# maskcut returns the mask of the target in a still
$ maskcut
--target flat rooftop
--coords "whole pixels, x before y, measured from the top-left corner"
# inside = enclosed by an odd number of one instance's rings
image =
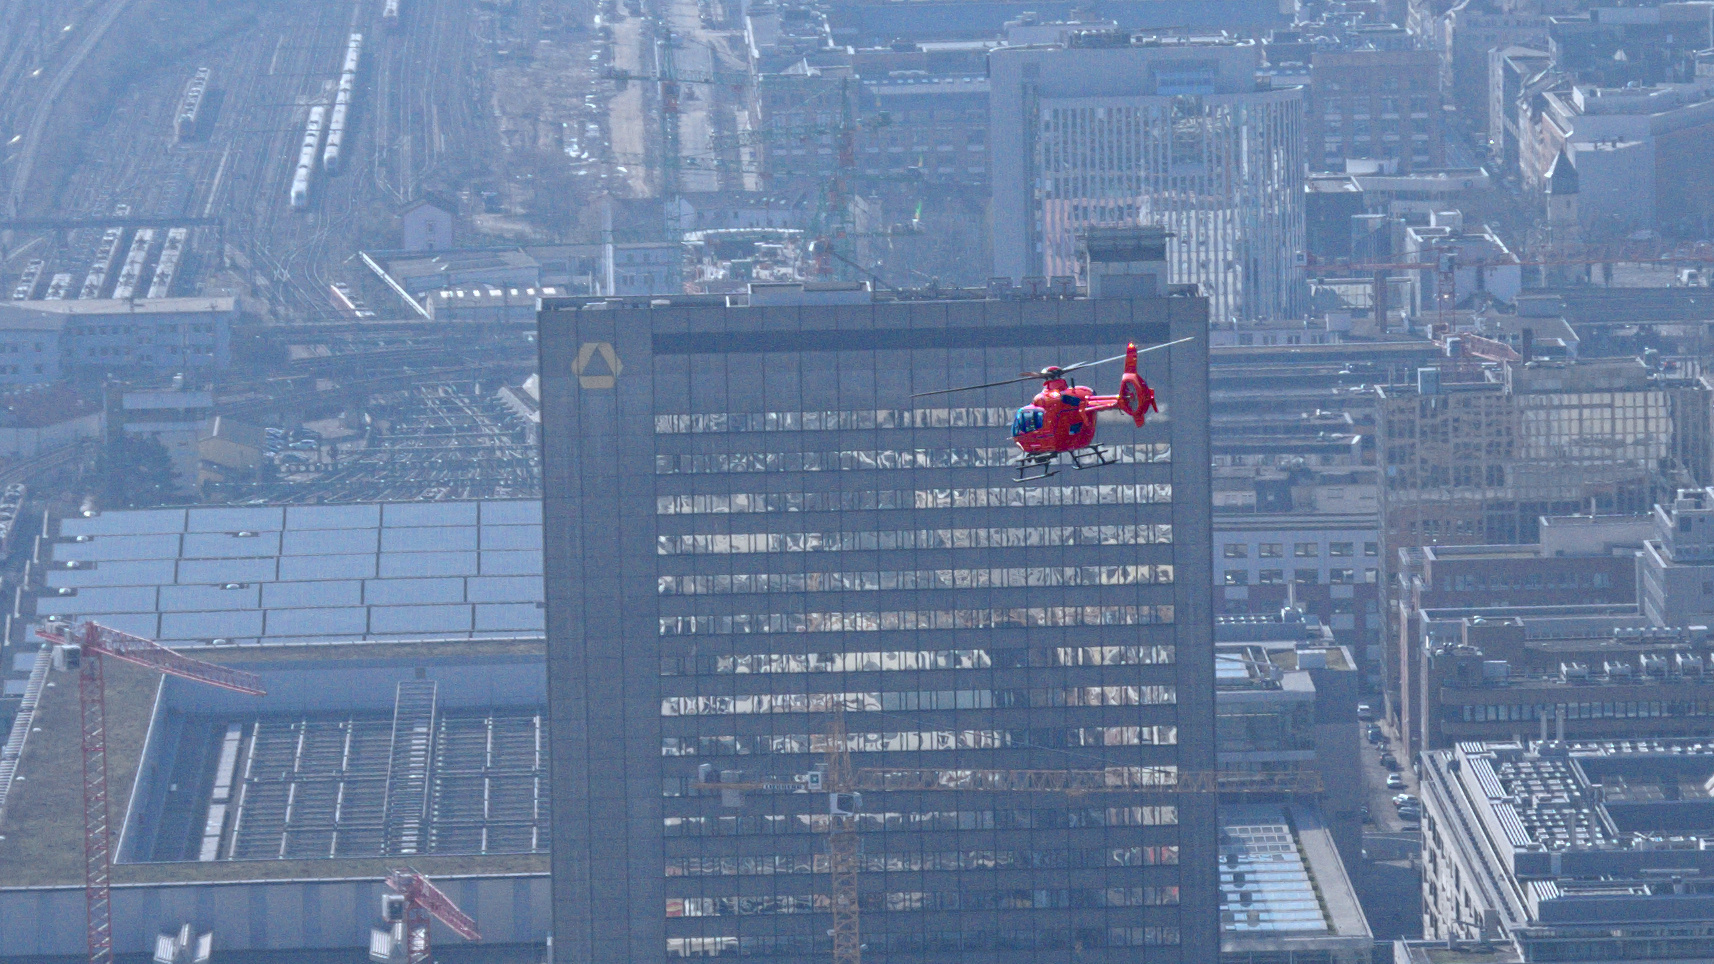
[[[110,798],[116,826],[122,826],[114,869],[115,884],[318,879],[381,876],[404,857],[428,875],[546,872],[545,667],[540,643],[447,641],[256,647],[199,654],[260,674],[268,695],[253,697],[205,687],[111,660],[105,665]],[[25,745],[0,831],[0,867],[7,868],[3,888],[79,884],[82,879],[79,809],[78,688],[73,674],[52,672],[33,725],[41,729]]]
[[[1373,937],[1326,826],[1316,808],[1294,805],[1255,804],[1222,806],[1219,819],[1220,903],[1223,953],[1333,950],[1345,944],[1367,956]]]
[[[57,537],[43,548],[44,589],[35,596],[36,616],[95,622],[172,645],[339,642],[357,640],[539,637],[543,631],[540,502],[533,500],[494,500],[478,502],[390,503],[113,511],[59,520]]]
[[[39,317],[52,317],[102,315],[145,315],[199,313],[233,313],[236,305],[235,298],[227,296],[204,296],[154,299],[80,299],[32,300],[25,302],[12,302],[3,306],[6,310],[0,314],[0,326],[10,325],[15,314],[33,314]]]

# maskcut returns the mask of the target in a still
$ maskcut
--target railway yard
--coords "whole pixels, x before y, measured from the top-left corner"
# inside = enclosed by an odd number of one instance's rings
[[[183,37],[136,37],[139,23],[166,18],[164,0],[0,1],[0,246],[0,303],[227,297],[234,299],[232,367],[211,377],[216,412],[260,426],[357,423],[361,430],[312,454],[269,452],[269,471],[204,497],[280,501],[529,495],[537,484],[531,432],[494,395],[504,384],[518,385],[533,366],[534,342],[523,329],[481,335],[434,330],[366,268],[358,252],[399,246],[399,210],[424,195],[452,198],[469,211],[459,246],[560,241],[584,224],[598,194],[633,195],[652,190],[645,155],[659,148],[634,132],[621,151],[609,139],[613,123],[640,124],[648,84],[620,85],[607,76],[618,52],[593,8],[572,0],[189,0],[209,13]],[[615,11],[633,44],[624,53],[634,71],[655,70],[641,19]],[[56,454],[52,469],[94,465],[87,450],[81,459]],[[0,461],[27,474],[29,459]]]

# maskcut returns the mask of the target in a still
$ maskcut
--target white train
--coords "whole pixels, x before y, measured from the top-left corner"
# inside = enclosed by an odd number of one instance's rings
[[[310,183],[321,146],[326,116],[326,107],[319,105],[311,108],[296,170],[290,190],[290,204],[292,208],[302,210],[308,207]]]
[[[13,300],[29,300],[33,298],[45,267],[45,262],[39,258],[29,262],[21,275],[12,293]]]
[[[134,236],[128,253],[119,275],[112,297],[118,300],[131,300],[140,284],[143,271],[156,234],[155,229],[145,228],[137,231]]]
[[[398,26],[399,18],[400,0],[385,0],[381,14],[383,26],[390,29]]]
[[[201,103],[204,98],[211,75],[211,68],[203,67],[198,69],[188,84],[181,98],[176,116],[175,129],[176,138],[181,142],[193,138],[197,131]]]
[[[124,232],[122,228],[114,227],[105,231],[97,250],[96,256],[78,297],[82,299],[95,299],[100,298],[108,277],[112,273],[119,254],[119,250]]]
[[[182,227],[169,229],[146,298],[157,299],[170,297],[175,275],[181,260],[188,233],[187,229]]]
[[[326,146],[322,156],[324,170],[331,175],[337,173],[340,167],[342,144],[346,130],[350,105],[353,97],[364,36],[360,33],[352,33],[349,38],[348,45],[336,94],[336,98],[329,121]]]
[[[73,275],[69,273],[56,273],[52,278],[45,296],[45,300],[65,300],[70,292],[73,282]]]

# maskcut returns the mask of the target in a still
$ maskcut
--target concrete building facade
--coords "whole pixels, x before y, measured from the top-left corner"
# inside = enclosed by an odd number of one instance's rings
[[[853,767],[949,768],[1215,767],[1206,367],[1207,301],[1176,290],[1160,298],[996,300],[979,291],[881,295],[850,285],[715,298],[547,301],[540,316],[550,705],[553,711],[555,960],[617,964],[720,954],[820,963],[830,955],[825,793],[703,792],[700,779],[792,779],[824,762],[832,709],[843,705]],[[965,955],[1003,963],[1078,952],[1088,961],[1211,961],[1219,952],[1214,804],[1197,798],[1113,795],[1067,799],[999,792],[863,793],[860,805],[862,939],[868,954],[903,963]],[[911,404],[911,393],[994,380],[1051,360],[1090,357],[1176,337],[1193,340],[1143,364],[1169,418],[1104,431],[1119,463],[1023,488],[1010,482],[1011,447],[998,441],[1025,392],[1011,387]]]

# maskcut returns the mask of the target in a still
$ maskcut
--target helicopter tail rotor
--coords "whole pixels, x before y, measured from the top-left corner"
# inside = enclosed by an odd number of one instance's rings
[[[1125,366],[1118,393],[1118,408],[1131,417],[1139,428],[1145,424],[1145,416],[1151,410],[1158,411],[1155,393],[1140,376],[1137,371],[1137,346],[1133,343],[1128,345],[1125,357]]]

